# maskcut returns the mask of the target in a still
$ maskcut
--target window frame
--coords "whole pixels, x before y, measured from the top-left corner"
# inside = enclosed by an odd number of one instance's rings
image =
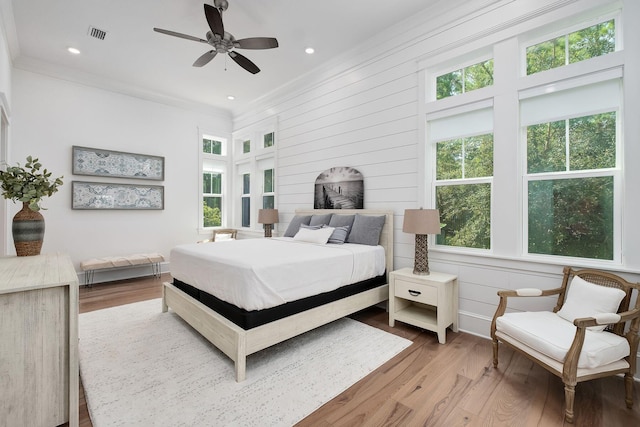
[[[230,211],[227,197],[228,193],[228,189],[231,184],[229,179],[228,168],[229,159],[228,150],[228,143],[229,139],[218,135],[214,132],[200,131],[198,141],[199,181],[198,194],[198,222],[197,229],[200,234],[205,234],[217,228],[224,228],[228,227],[228,219]],[[204,226],[204,218],[203,205],[204,197],[220,197],[222,206],[221,213],[221,222],[220,226]],[[221,173],[221,193],[204,193],[204,185],[203,174],[207,172]],[[204,153],[203,141],[206,139],[218,140],[222,143],[221,154]]]

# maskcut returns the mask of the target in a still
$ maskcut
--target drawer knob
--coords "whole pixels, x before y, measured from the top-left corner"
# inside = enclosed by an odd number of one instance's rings
[[[410,295],[415,297],[420,295],[421,293],[420,291],[412,290],[408,290],[408,291]]]

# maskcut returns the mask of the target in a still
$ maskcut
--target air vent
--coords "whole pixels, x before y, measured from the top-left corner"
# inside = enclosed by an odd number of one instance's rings
[[[89,27],[88,35],[95,38],[102,40],[104,40],[106,36],[107,32],[103,30],[93,27]]]

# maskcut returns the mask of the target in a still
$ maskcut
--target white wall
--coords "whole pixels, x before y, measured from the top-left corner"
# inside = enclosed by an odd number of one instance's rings
[[[198,183],[201,178],[199,170],[198,155],[200,145],[198,129],[205,129],[225,136],[231,133],[231,117],[215,116],[208,112],[192,111],[68,82],[21,70],[14,70],[13,78],[14,118],[12,124],[11,163],[22,162],[29,155],[36,157],[56,176],[64,175],[64,183],[59,192],[44,200],[46,228],[43,252],[61,251],[70,254],[77,270],[80,261],[88,258],[158,251],[168,257],[170,249],[176,244],[195,242],[201,238],[198,234]],[[157,211],[108,211],[71,209],[71,184],[72,180],[154,184],[164,185],[165,209]],[[165,182],[81,176],[72,176],[72,145],[165,156]],[[96,281],[114,279],[119,275],[96,275]],[[150,274],[148,266],[142,273]]]
[[[466,2],[454,10],[430,11],[395,27],[389,28],[369,44],[345,53],[340,63],[296,82],[235,119],[234,128],[246,127],[264,118],[267,111],[278,117],[277,154],[277,200],[281,221],[278,230],[284,230],[298,207],[310,208],[313,204],[313,184],[319,173],[333,166],[351,166],[361,171],[365,178],[365,208],[389,208],[395,211],[395,268],[413,266],[414,237],[401,231],[404,209],[422,206],[430,207],[430,186],[425,175],[424,144],[424,125],[421,65],[436,57],[447,59],[499,42],[522,32],[562,19],[570,23],[575,15],[591,10],[595,16],[603,6],[624,4],[624,55],[634,56],[625,63],[625,153],[627,165],[624,216],[624,240],[625,264],[613,268],[629,279],[640,280],[640,227],[634,224],[640,198],[631,189],[640,184],[638,168],[632,166],[640,154],[638,121],[635,116],[640,107],[638,99],[638,80],[628,76],[637,76],[640,30],[632,21],[639,11],[638,1],[630,0],[622,2],[597,0],[477,1]],[[510,255],[472,252],[448,251],[431,248],[429,257],[431,269],[457,274],[460,282],[460,328],[468,332],[488,337],[490,322],[498,301],[496,291],[526,287],[550,288],[559,285],[563,262],[534,261],[514,253]],[[550,300],[529,308],[553,307]],[[498,232],[515,234],[517,230]]]

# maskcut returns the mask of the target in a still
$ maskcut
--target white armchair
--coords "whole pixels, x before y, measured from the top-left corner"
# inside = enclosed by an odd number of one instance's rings
[[[525,289],[510,291],[499,291],[500,301],[491,326],[491,334],[493,341],[493,367],[498,367],[498,350],[500,342],[507,345],[562,379],[565,386],[565,420],[572,424],[574,417],[573,409],[576,383],[584,381],[624,373],[625,381],[625,401],[628,408],[632,408],[633,396],[633,384],[639,340],[638,333],[640,326],[640,283],[631,283],[614,274],[592,269],[575,270],[565,266],[561,288],[547,290]],[[557,305],[550,312],[506,312],[508,298],[549,296],[558,295]],[[635,295],[635,307],[629,310],[633,292]]]

